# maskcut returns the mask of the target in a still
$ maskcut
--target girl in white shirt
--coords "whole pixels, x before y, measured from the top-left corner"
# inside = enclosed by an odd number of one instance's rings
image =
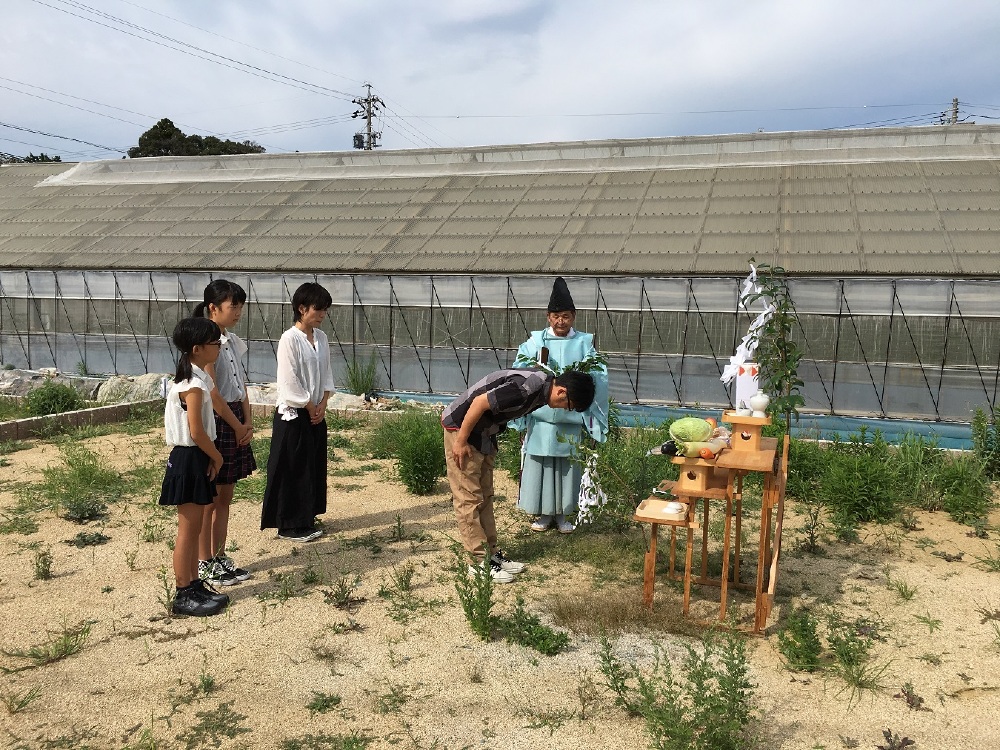
[[[178,510],[178,531],[173,553],[176,593],[172,608],[175,614],[202,616],[217,614],[228,605],[229,597],[212,591],[198,576],[198,543],[205,506],[212,504],[215,493],[215,479],[224,462],[213,441],[216,435],[210,395],[213,387],[212,379],[204,370],[217,359],[221,343],[219,326],[205,318],[187,318],[177,322],[172,338],[180,353],[173,385],[167,395],[164,418],[166,443],[172,447],[168,460],[159,500],[160,505],[176,506]]]
[[[325,419],[327,402],[334,388],[327,335],[320,328],[332,301],[329,292],[319,284],[310,282],[301,285],[293,294],[292,305],[295,325],[282,334],[277,351],[277,396],[262,512],[261,529],[276,528],[280,539],[309,542],[323,535],[315,525],[315,516],[325,513],[327,498],[326,460],[327,454],[327,425]]]
[[[241,359],[247,350],[246,344],[230,329],[240,321],[247,294],[237,283],[217,278],[205,287],[203,302],[194,307],[193,316],[209,318],[220,327],[222,344],[217,362],[206,367],[215,384],[211,397],[216,429],[215,445],[225,461],[216,479],[217,493],[213,503],[205,507],[199,546],[199,574],[202,579],[217,585],[229,586],[248,579],[250,572],[241,568],[225,553],[231,503],[237,481],[250,475],[257,467],[251,447],[253,435],[251,413]]]

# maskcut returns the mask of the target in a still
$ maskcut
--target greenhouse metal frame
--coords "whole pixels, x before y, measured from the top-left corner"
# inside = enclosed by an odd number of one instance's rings
[[[996,409],[1000,382],[1000,279],[873,278],[809,278],[790,278],[787,285],[798,312],[796,337],[804,355],[799,368],[808,413],[968,422],[975,408]],[[251,382],[273,381],[277,340],[292,322],[289,298],[303,281],[319,281],[335,300],[324,327],[330,338],[335,373],[343,373],[347,363],[375,357],[383,391],[446,395],[459,392],[492,370],[509,366],[528,332],[543,327],[552,276],[227,273],[223,276],[244,286],[249,296],[237,333],[250,345],[245,364]],[[0,361],[4,366],[31,369],[54,367],[64,372],[136,374],[174,371],[175,352],[169,337],[175,323],[197,304],[213,274],[164,271],[7,271],[0,271]],[[738,303],[743,277],[631,277],[591,276],[568,278],[578,311],[577,328],[595,333],[598,349],[608,356],[612,397],[623,403],[715,408],[730,404],[731,390],[720,381],[721,372],[759,309],[742,310]]]

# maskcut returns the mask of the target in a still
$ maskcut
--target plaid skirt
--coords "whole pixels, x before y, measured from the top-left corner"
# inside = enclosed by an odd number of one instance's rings
[[[258,468],[250,445],[239,446],[234,430],[216,413],[215,417],[217,436],[215,444],[223,458],[224,463],[219,474],[216,478],[215,482],[222,485],[233,484],[237,481],[248,476]],[[234,415],[243,423],[244,416],[242,401],[228,402],[228,404]]]

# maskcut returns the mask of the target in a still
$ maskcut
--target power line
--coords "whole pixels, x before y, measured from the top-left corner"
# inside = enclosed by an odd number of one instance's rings
[[[270,81],[313,93],[349,100],[353,97],[347,93],[291,77],[240,61],[173,38],[95,9],[73,0],[52,0],[105,19],[129,28],[121,28],[50,4],[41,0],[31,1],[57,11],[171,50]],[[132,28],[143,33],[151,35],[189,49],[183,49],[132,32],[127,29]],[[198,54],[188,50],[193,50],[204,54]]]
[[[292,59],[278,54],[217,33],[182,20],[156,11],[128,0],[118,0],[123,3],[161,17],[234,43],[288,62],[349,81],[360,85],[364,85],[363,81],[358,80]]]
[[[0,141],[11,143],[15,143],[43,149],[53,150],[52,146],[44,146],[44,145],[31,142],[27,142],[0,136]],[[102,152],[86,151],[73,151],[61,148],[59,149],[60,155],[73,155],[90,158]]]
[[[125,4],[183,25],[270,56],[319,72],[337,77],[360,85],[364,85],[363,81],[351,78],[292,58],[286,57],[270,51],[212,31],[171,16],[161,13],[129,0],[118,0]],[[407,129],[417,137],[432,145],[440,147],[434,140],[414,126],[407,125]],[[432,127],[447,138],[454,139],[451,135],[428,123]],[[317,123],[318,126],[327,123]],[[416,119],[420,118],[414,115]]]
[[[110,151],[125,154],[127,152],[119,148],[107,146],[80,139],[54,134],[19,126],[3,122],[0,122],[0,127],[6,127],[25,132],[41,135],[48,137],[57,138],[84,144],[94,146],[105,151]]]
[[[0,79],[22,86],[52,93],[62,97],[90,103],[102,107],[137,115],[155,121],[159,119],[148,114],[125,109],[93,100],[84,98],[17,80],[1,77]],[[93,114],[115,120],[138,127],[145,127],[145,124],[133,122],[104,113],[91,110],[71,104],[28,92],[15,89],[0,84],[0,89],[6,89],[17,93]],[[226,134],[182,122],[176,123],[186,128],[218,136]]]
[[[104,113],[81,107],[47,97],[20,90],[0,84],[0,89],[11,91],[24,95],[64,106],[85,112],[139,127],[143,126],[142,124]]]

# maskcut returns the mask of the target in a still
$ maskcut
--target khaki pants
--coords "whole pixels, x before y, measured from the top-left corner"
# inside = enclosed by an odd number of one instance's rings
[[[464,468],[458,469],[452,451],[458,432],[444,429],[444,448],[446,456],[447,473],[459,530],[465,550],[474,558],[480,561],[497,546],[497,535],[493,505],[494,486],[493,479],[495,456],[487,456],[474,449],[471,456],[466,458]]]

